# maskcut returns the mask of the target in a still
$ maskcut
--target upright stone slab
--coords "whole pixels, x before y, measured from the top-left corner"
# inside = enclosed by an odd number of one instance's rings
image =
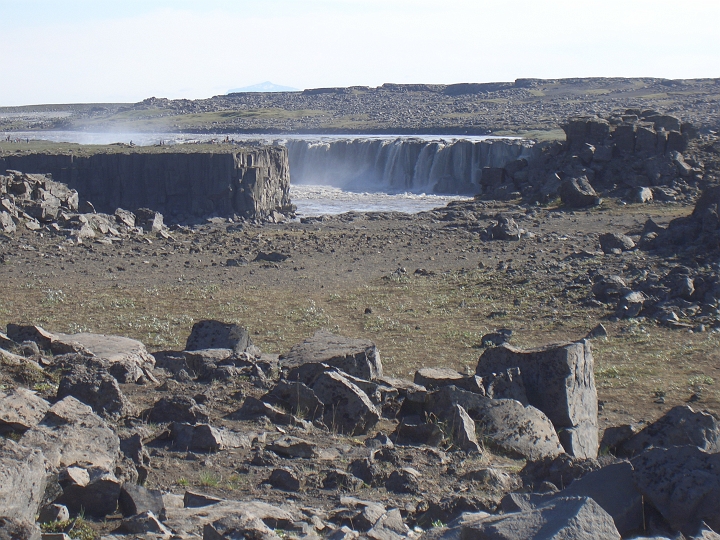
[[[480,358],[476,371],[477,375],[484,376],[517,366],[522,374],[529,403],[546,414],[558,431],[561,442],[567,453],[577,457],[596,458],[598,449],[597,394],[594,377],[594,361],[589,341],[583,340],[579,342],[550,345],[542,348],[522,350],[508,345],[487,349]]]

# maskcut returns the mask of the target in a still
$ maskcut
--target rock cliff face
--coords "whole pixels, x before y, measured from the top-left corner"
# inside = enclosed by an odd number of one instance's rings
[[[329,185],[349,189],[400,191],[435,193],[451,193],[474,194],[479,190],[479,179],[484,167],[502,167],[521,158],[531,158],[533,151],[533,142],[508,139],[479,141],[459,140],[454,142],[399,138],[395,139],[354,138],[334,141],[290,140],[285,143],[289,150],[293,183]]]
[[[112,213],[117,207],[130,208],[147,207],[174,217],[195,217],[213,215],[230,216],[235,214],[250,218],[263,218],[275,211],[285,211],[290,208],[288,155],[286,148],[268,147],[207,152],[178,151],[154,152],[150,149],[140,148],[127,152],[101,152],[84,155],[42,153],[0,156],[0,171],[16,170],[28,173],[51,173],[55,181],[61,182],[78,191],[80,199],[92,201],[98,211]]]

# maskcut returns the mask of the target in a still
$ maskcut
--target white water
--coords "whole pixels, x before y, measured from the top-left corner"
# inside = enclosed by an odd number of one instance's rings
[[[346,191],[336,187],[319,185],[293,184],[290,189],[291,200],[297,207],[297,216],[302,217],[339,214],[352,211],[361,212],[400,212],[412,214],[444,206],[451,201],[468,199],[467,197],[429,194],[402,193],[394,194],[379,192],[358,192]]]

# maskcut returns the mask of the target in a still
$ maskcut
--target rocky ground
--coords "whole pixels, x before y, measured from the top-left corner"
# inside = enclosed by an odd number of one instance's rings
[[[38,528],[81,538],[312,538],[396,540],[403,538],[715,538],[720,527],[718,344],[720,340],[720,233],[717,142],[712,133],[697,137],[676,118],[641,112],[569,123],[567,143],[547,145],[538,164],[514,163],[484,175],[481,197],[420,214],[360,213],[295,220],[277,214],[270,223],[216,217],[194,223],[166,223],[162,215],[142,208],[99,214],[75,193],[43,176],[11,172],[0,177],[1,202],[0,360],[0,533],[10,538],[37,538]],[[531,178],[546,178],[544,198],[522,197]]]
[[[552,138],[563,137],[557,126],[569,116],[595,114],[603,116],[626,108],[657,109],[682,116],[703,131],[720,129],[718,102],[720,87],[717,79],[679,80],[644,78],[587,78],[551,80],[520,79],[512,83],[437,85],[401,85],[387,84],[377,88],[359,87],[306,90],[302,92],[233,94],[197,100],[150,98],[135,104],[101,104],[0,108],[0,132],[30,129],[60,129],[173,132],[318,133],[423,133],[456,134],[519,133]]]

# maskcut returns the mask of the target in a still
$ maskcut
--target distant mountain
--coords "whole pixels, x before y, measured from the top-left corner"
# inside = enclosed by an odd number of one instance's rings
[[[228,94],[233,93],[258,92],[293,92],[300,90],[296,88],[278,85],[268,81],[254,85],[230,90],[229,89]]]

